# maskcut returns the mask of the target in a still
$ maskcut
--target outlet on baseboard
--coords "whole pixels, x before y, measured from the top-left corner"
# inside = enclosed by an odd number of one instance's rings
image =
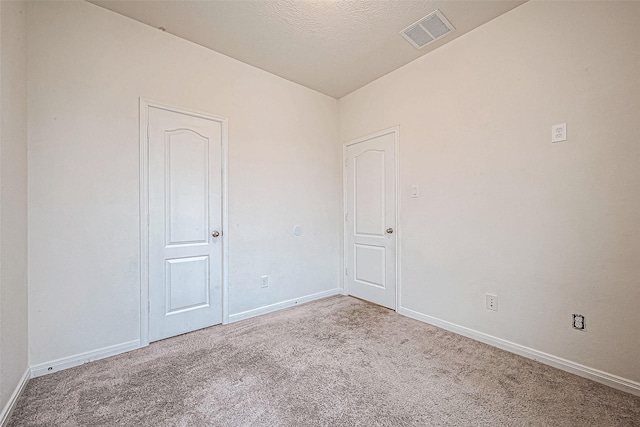
[[[269,276],[267,275],[265,275],[261,277],[261,287],[263,288],[267,288],[269,285]]]
[[[498,299],[497,295],[490,294],[486,294],[486,309],[497,311],[498,309]]]

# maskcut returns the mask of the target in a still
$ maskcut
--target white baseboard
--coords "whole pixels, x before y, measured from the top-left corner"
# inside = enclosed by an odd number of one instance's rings
[[[140,348],[140,340],[131,341],[75,355],[40,364],[31,367],[31,374],[32,378],[42,376],[87,363]]]
[[[579,376],[589,379],[616,389],[640,396],[640,383],[589,367],[555,356],[468,328],[405,308],[401,307],[397,312],[402,315],[424,322],[455,333],[522,356]]]
[[[27,368],[24,373],[14,391],[10,397],[7,403],[0,413],[0,426],[4,426],[12,412],[18,399],[22,393],[28,382],[31,377],[29,368]]]
[[[38,377],[108,357],[141,348],[140,340],[134,340],[132,341],[123,343],[67,357],[36,365],[31,367],[31,377]],[[341,290],[337,288],[274,304],[235,314],[229,316],[229,323],[235,322],[300,304],[327,297],[339,294]]]
[[[341,290],[338,288],[333,289],[301,297],[269,305],[246,311],[230,315],[229,318],[229,323],[235,322],[276,311],[286,308],[320,299],[335,295],[341,294]]]

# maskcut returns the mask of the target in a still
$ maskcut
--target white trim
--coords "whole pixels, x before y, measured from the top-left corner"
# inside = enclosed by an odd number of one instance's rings
[[[140,280],[140,346],[147,346],[149,342],[149,252],[148,241],[149,237],[148,224],[149,207],[148,202],[149,193],[148,172],[148,109],[152,107],[214,121],[221,123],[222,131],[221,163],[222,169],[222,232],[223,236],[222,243],[222,324],[229,324],[228,296],[229,290],[228,275],[229,256],[228,245],[229,232],[228,221],[228,122],[227,118],[205,113],[179,108],[141,97],[139,103],[140,119],[139,123],[140,135],[140,199],[139,203],[140,215],[140,263],[141,267]]]
[[[139,123],[140,135],[139,140],[140,150],[139,193],[140,239],[140,342],[141,346],[147,346],[149,342],[149,269],[148,224],[148,214],[149,210],[148,197],[148,143],[146,142],[148,131],[148,110],[150,102],[140,97],[139,102],[139,110],[140,114]]]
[[[396,312],[401,306],[400,292],[401,284],[401,262],[400,249],[401,245],[400,204],[401,197],[400,190],[399,136],[400,130],[399,125],[393,127],[372,133],[358,138],[343,142],[342,168],[343,184],[342,241],[343,239],[342,251],[342,255],[340,263],[341,270],[340,281],[340,290],[343,295],[348,295],[348,287],[345,279],[345,274],[347,250],[346,245],[347,243],[345,222],[344,218],[347,213],[347,176],[345,172],[348,146],[364,142],[374,138],[394,133],[395,172],[396,194],[395,200],[396,222],[395,226],[396,238],[396,248],[395,252],[396,256]]]
[[[345,278],[346,260],[346,235],[347,195],[347,158],[347,144],[343,142],[341,164],[342,178],[343,205],[341,223],[341,235],[342,239],[341,256],[339,262],[340,271],[339,280],[339,287],[343,295],[349,295]]]
[[[399,314],[424,322],[455,333],[519,355],[576,375],[586,378],[605,385],[640,397],[640,383],[589,367],[546,353],[490,335],[405,308],[401,307],[398,311]]]
[[[222,123],[222,149],[221,153],[222,169],[222,235],[223,236],[222,243],[222,324],[229,324],[229,282],[228,278],[229,270],[229,235],[230,229],[229,225],[228,180],[228,121],[226,117]]]
[[[276,311],[297,305],[302,304],[332,296],[342,294],[341,289],[336,288],[325,291],[273,304],[242,312],[230,315],[229,318],[229,323],[235,322]]]
[[[27,368],[24,373],[19,382],[17,386],[11,395],[7,403],[0,413],[0,426],[4,426],[8,420],[15,407],[15,405],[25,388],[28,382],[31,377],[31,372],[29,368]]]
[[[401,221],[401,203],[400,170],[400,125],[394,127],[395,135],[395,153],[396,183],[396,251],[396,312],[401,306],[401,270],[402,272],[401,263],[401,236],[402,232]]]
[[[36,365],[31,367],[31,377],[34,378],[63,370],[105,358],[134,350],[141,347],[139,339],[110,346],[67,357]]]

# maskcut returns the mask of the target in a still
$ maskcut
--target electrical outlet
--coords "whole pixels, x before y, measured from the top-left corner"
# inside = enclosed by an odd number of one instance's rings
[[[497,295],[487,294],[486,295],[486,309],[496,311],[498,310],[498,299]]]
[[[586,329],[585,317],[583,315],[579,314],[572,314],[573,318],[572,327],[577,330],[585,331]]]
[[[562,124],[553,125],[552,128],[552,143],[566,141],[567,139],[567,124],[565,123],[560,123]]]
[[[261,277],[261,287],[263,288],[267,288],[269,285],[269,276],[267,275],[265,275]]]

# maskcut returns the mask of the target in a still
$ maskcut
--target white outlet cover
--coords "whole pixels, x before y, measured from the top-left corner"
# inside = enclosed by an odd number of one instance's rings
[[[567,124],[565,123],[560,123],[562,124],[557,124],[552,126],[552,141],[553,143],[557,142],[566,141],[567,139]]]
[[[486,294],[486,309],[492,310],[494,311],[498,311],[498,299],[497,295],[490,294]]]
[[[585,319],[583,315],[577,314],[573,314],[573,328],[579,330],[584,331],[586,330]]]

